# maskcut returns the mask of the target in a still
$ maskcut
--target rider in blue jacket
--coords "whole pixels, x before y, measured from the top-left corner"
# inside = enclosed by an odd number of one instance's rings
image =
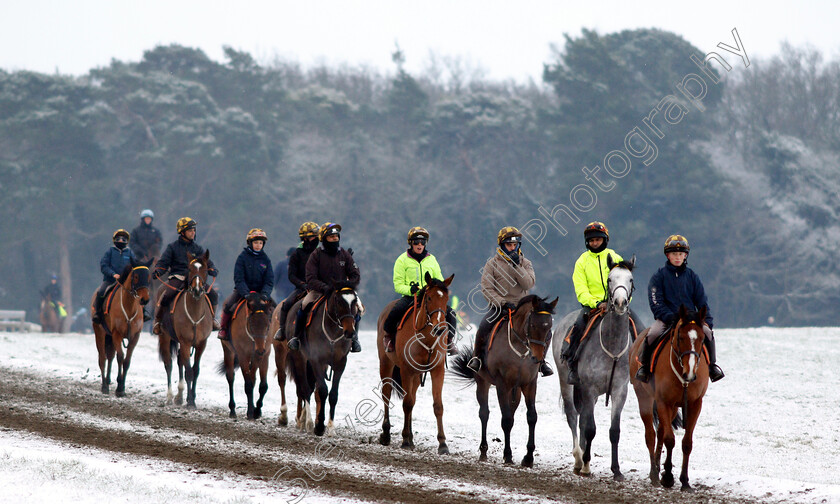
[[[102,311],[106,291],[109,286],[120,280],[120,275],[125,267],[136,257],[132,251],[128,246],[130,235],[125,229],[118,229],[112,236],[113,245],[106,251],[100,261],[100,269],[103,275],[103,281],[96,293],[94,304],[94,312],[92,315],[92,321],[98,324],[102,322]],[[148,315],[144,312],[144,319],[148,320]]]
[[[274,276],[271,261],[263,249],[267,239],[267,235],[262,229],[253,228],[246,234],[246,241],[247,245],[237,258],[234,269],[234,280],[235,288],[231,295],[225,300],[221,316],[220,330],[217,337],[222,340],[230,340],[229,332],[230,324],[234,309],[242,298],[249,299],[258,297],[267,302],[271,303],[271,292],[273,288]]]
[[[703,328],[705,337],[704,341],[709,357],[709,378],[714,382],[724,377],[724,373],[716,363],[715,341],[712,329],[713,321],[704,288],[698,275],[691,269],[687,267],[687,259],[690,249],[687,239],[680,235],[670,235],[664,244],[664,252],[667,258],[666,265],[653,274],[648,287],[648,295],[650,307],[655,319],[640,350],[641,366],[634,378],[645,383],[650,379],[649,367],[656,340],[670,327],[676,322],[681,304],[690,310],[698,310],[705,306],[707,308]]]

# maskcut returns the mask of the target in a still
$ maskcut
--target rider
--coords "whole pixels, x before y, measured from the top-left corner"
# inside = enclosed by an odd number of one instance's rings
[[[299,349],[300,341],[304,334],[305,319],[312,304],[318,299],[332,290],[332,282],[337,281],[346,281],[351,283],[354,289],[358,286],[360,279],[360,272],[350,252],[339,246],[341,226],[335,223],[327,222],[320,229],[320,235],[321,245],[312,252],[306,264],[306,277],[307,294],[301,303],[301,308],[297,314],[294,337],[288,341],[288,349],[293,350]],[[358,340],[358,336],[354,331],[350,352],[361,352],[361,347]]]
[[[407,239],[409,248],[397,258],[393,270],[393,282],[395,291],[402,296],[396,303],[384,322],[384,332],[383,341],[385,345],[385,352],[394,352],[394,338],[399,324],[406,312],[414,301],[414,296],[421,287],[427,272],[434,278],[443,281],[443,276],[440,267],[436,259],[426,248],[426,244],[429,239],[429,233],[424,227],[413,227],[409,230]],[[457,353],[455,349],[451,344],[454,335],[456,320],[454,311],[447,305],[446,321],[449,328],[447,342],[450,354]]]
[[[260,298],[265,302],[270,302],[273,285],[273,273],[271,261],[263,249],[267,239],[267,235],[262,229],[252,228],[246,235],[246,246],[236,260],[234,271],[234,290],[224,302],[221,318],[220,329],[217,336],[220,340],[230,340],[229,330],[233,310],[243,298],[249,299]]]
[[[499,232],[497,238],[498,246],[494,253],[487,261],[483,270],[481,281],[481,290],[491,307],[482,320],[477,331],[473,356],[467,366],[476,373],[482,368],[485,351],[485,344],[493,325],[497,321],[499,310],[503,317],[507,317],[509,310],[513,310],[520,299],[522,299],[535,284],[535,274],[531,261],[525,258],[521,250],[522,235],[516,227],[503,227]],[[554,373],[544,360],[540,365],[540,371],[543,376],[549,376]]]
[[[94,312],[92,316],[92,322],[99,324],[102,322],[102,312],[106,289],[111,285],[120,280],[120,274],[126,265],[137,259],[133,252],[128,246],[130,235],[125,229],[118,229],[112,236],[113,245],[106,251],[100,261],[100,269],[103,275],[103,281],[96,292],[94,304]]]
[[[607,246],[609,242],[609,232],[606,226],[601,222],[596,221],[588,224],[585,228],[584,233],[586,250],[579,257],[575,263],[572,279],[577,300],[582,305],[567,341],[564,339],[561,355],[567,361],[569,368],[568,382],[573,385],[579,384],[575,354],[591,312],[596,307],[604,307],[608,296],[607,281],[610,271],[607,265],[607,255],[611,256],[613,261],[617,263],[623,260],[621,256]]]
[[[49,296],[59,315],[59,317],[67,317],[67,312],[63,303],[61,300],[61,289],[58,281],[58,277],[54,272],[50,277],[50,282],[42,291],[44,296]]]
[[[131,248],[136,256],[142,260],[148,260],[154,252],[160,253],[162,238],[160,231],[152,225],[154,214],[151,209],[145,209],[140,212],[140,224],[132,230],[130,242]]]
[[[320,228],[317,223],[309,221],[303,223],[299,229],[300,244],[289,257],[288,270],[288,280],[295,286],[294,291],[282,301],[279,322],[279,329],[273,338],[282,342],[285,338],[285,329],[288,313],[293,304],[307,293],[306,274],[306,265],[309,257],[318,245]]]
[[[650,307],[655,319],[640,350],[641,366],[635,376],[636,380],[647,382],[650,377],[650,362],[657,338],[676,322],[680,306],[683,305],[690,310],[698,310],[705,306],[707,310],[703,326],[705,336],[704,341],[709,359],[709,377],[713,383],[723,378],[725,374],[716,363],[716,355],[713,329],[713,320],[702,283],[698,275],[691,269],[687,267],[687,259],[690,249],[687,239],[681,235],[670,235],[664,244],[664,252],[667,258],[666,265],[662,267],[652,276],[648,286],[648,295]]]
[[[203,255],[205,250],[194,241],[196,233],[196,223],[191,217],[181,217],[176,224],[176,230],[179,237],[168,245],[155,266],[154,277],[159,279],[168,272],[168,282],[164,282],[166,288],[164,293],[159,299],[158,308],[155,312],[155,317],[153,329],[153,334],[161,335],[161,319],[169,304],[181,289],[186,281],[187,271],[189,264],[187,253],[191,253],[195,257]],[[212,288],[207,292],[211,305],[214,310],[218,302],[218,289]],[[207,261],[208,276],[216,277],[217,271],[211,259]],[[213,322],[213,330],[219,330],[220,326],[214,317]]]

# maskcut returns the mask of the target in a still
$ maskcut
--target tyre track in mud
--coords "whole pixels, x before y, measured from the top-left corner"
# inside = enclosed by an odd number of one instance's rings
[[[524,469],[503,465],[498,461],[479,463],[476,456],[459,454],[440,456],[430,447],[411,452],[392,446],[379,446],[375,437],[361,434],[323,438],[297,432],[293,427],[277,428],[275,418],[252,422],[228,419],[226,409],[214,408],[195,410],[162,405],[162,399],[136,393],[121,399],[99,393],[99,383],[49,377],[0,366],[0,427],[33,433],[67,443],[127,454],[163,459],[201,470],[231,472],[243,477],[268,482],[275,480],[279,491],[294,486],[295,478],[301,478],[321,492],[373,501],[417,503],[509,502],[511,493],[524,502],[548,501],[601,503],[640,502],[683,503],[722,502],[744,504],[758,501],[713,493],[713,489],[697,486],[698,494],[684,494],[677,490],[653,489],[647,480],[636,477],[617,483],[605,476],[585,478],[572,475],[569,467]],[[357,471],[346,472],[342,467],[373,467],[378,474],[363,476]],[[337,448],[317,459],[315,455],[325,440]],[[108,426],[115,421],[137,426],[134,430]],[[327,476],[317,482],[312,479],[312,473],[327,470]],[[200,438],[202,443],[178,442],[179,438]],[[82,420],[81,416],[101,419],[101,423]],[[277,475],[288,464],[291,470]],[[398,443],[399,433],[392,438]],[[303,464],[313,464],[309,470]]]

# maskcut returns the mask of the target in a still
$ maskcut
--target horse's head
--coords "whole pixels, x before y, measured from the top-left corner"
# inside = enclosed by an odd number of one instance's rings
[[[427,284],[417,294],[420,301],[420,306],[425,307],[426,325],[433,325],[432,334],[436,339],[448,329],[446,322],[446,314],[449,297],[448,292],[448,288],[454,278],[454,274],[442,281],[434,278],[427,272],[424,279]],[[417,316],[423,316],[419,309]],[[416,324],[419,330],[422,324]]]
[[[611,255],[607,254],[607,264],[610,271],[607,282],[608,292],[608,304],[610,309],[614,311],[619,315],[623,315],[629,310],[629,303],[634,290],[633,274],[632,273],[635,263],[635,255],[633,255],[630,261],[621,261],[617,263],[613,262]]]
[[[350,282],[333,282],[333,290],[330,296],[330,304],[331,316],[337,320],[343,330],[345,337],[351,338],[355,331],[356,317],[362,312],[361,303],[356,292],[351,283]]]
[[[152,265],[153,259],[145,261],[139,261],[132,259],[130,263],[126,267],[121,276],[123,280],[123,286],[131,295],[140,300],[141,305],[146,305],[150,299],[150,291],[151,275],[149,267]]]
[[[672,363],[675,356],[682,368],[678,370],[684,383],[696,381],[698,365],[702,357],[705,334],[703,329],[703,325],[707,311],[705,306],[698,312],[688,310],[685,306],[681,305],[679,311],[678,320],[672,332],[671,342],[672,352]]]
[[[541,298],[536,295],[529,295],[521,298],[512,315],[512,324],[515,331],[527,341],[527,345],[534,362],[541,362],[545,359],[545,355],[552,335],[552,315],[559,298],[549,303],[546,298]]]
[[[271,301],[256,297],[247,301],[247,314],[245,324],[246,333],[254,342],[256,355],[261,356],[265,354],[267,350],[266,339],[271,319]]]
[[[206,294],[207,291],[206,284],[208,273],[209,250],[206,250],[202,256],[198,257],[192,255],[191,253],[187,252],[188,268],[185,286],[187,291],[194,297],[198,298]]]

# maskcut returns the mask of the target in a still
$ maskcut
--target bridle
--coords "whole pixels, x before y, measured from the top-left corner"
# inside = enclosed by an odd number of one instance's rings
[[[430,294],[429,290],[432,286],[427,286],[424,290],[421,299],[420,305],[417,309],[413,321],[414,329],[415,333],[424,329],[429,326],[436,327],[441,324],[435,324],[432,322],[433,314],[440,313],[444,321],[446,320],[446,308],[439,308],[429,311],[427,308],[428,304],[426,300]],[[421,311],[426,314],[426,320],[424,325],[418,327],[418,319],[421,318]],[[415,298],[415,307],[417,304]],[[434,287],[438,289],[440,287]]]
[[[684,325],[691,324],[698,328],[692,330],[696,330],[699,334],[703,334],[702,325],[698,324],[693,320],[685,324],[680,319],[672,331],[670,342],[671,349],[671,353],[669,361],[673,372],[684,388],[687,388],[689,384],[696,380],[696,368],[701,358],[700,352],[696,351],[694,346],[689,342],[689,350],[685,351],[681,351],[681,342],[683,338],[679,335]],[[689,373],[694,369],[694,377],[690,380],[683,378],[683,374],[678,370],[674,363],[674,358],[676,358],[682,368],[683,358],[687,356],[694,356],[694,364],[690,364]],[[702,346],[702,340],[698,338],[701,343]],[[687,339],[691,340],[686,336]]]
[[[205,286],[206,281],[196,270],[195,265],[198,265],[198,270],[205,266],[200,262],[195,260],[190,263],[188,269],[187,282],[187,291],[192,295],[194,299],[198,299],[207,294],[207,289]]]
[[[532,322],[534,315],[551,315],[551,313],[543,310],[537,311],[531,310],[524,321],[525,332],[524,336],[519,334],[513,327],[513,317],[517,310],[509,311],[508,338],[508,342],[511,349],[516,354],[522,359],[533,354],[531,347],[533,345],[537,345],[547,349],[549,342],[547,337],[541,340],[531,337],[531,331],[534,324]],[[515,348],[511,339],[511,332],[516,337],[517,341],[526,348],[525,352],[520,352]],[[548,334],[550,337],[550,330]]]
[[[354,289],[348,287],[344,287],[335,291],[330,297],[325,300],[325,304],[322,316],[321,326],[323,333],[332,346],[338,341],[345,337],[342,324],[342,321],[347,318],[352,318],[355,325],[355,315],[353,312],[353,304],[357,303],[358,297]],[[330,309],[330,299],[335,296],[340,296],[344,294],[352,294],[354,298],[351,302],[348,302],[349,309],[347,313],[333,316]],[[327,331],[325,322],[327,318],[336,325],[341,334],[334,338],[331,337],[329,331]],[[331,305],[335,308],[336,301]]]

